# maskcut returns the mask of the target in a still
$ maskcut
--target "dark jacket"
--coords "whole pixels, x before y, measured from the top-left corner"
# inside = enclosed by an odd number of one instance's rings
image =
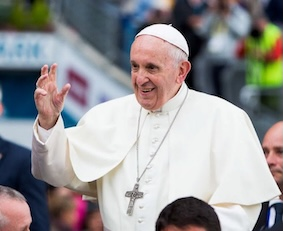
[[[266,224],[267,224],[268,210],[269,202],[265,202],[262,204],[262,208],[256,224],[253,230],[254,231],[283,231],[283,224],[279,224],[274,226],[270,228],[265,228]]]
[[[266,202],[262,203],[262,208],[257,221],[255,225],[255,226],[252,231],[262,231],[266,225],[267,215],[268,210],[269,202]]]
[[[282,224],[278,224],[273,226],[273,227],[266,229],[262,230],[265,231],[282,231],[283,229],[283,222]]]
[[[8,186],[17,190],[23,194],[26,198],[31,210],[32,218],[31,231],[50,231],[49,220],[49,216],[47,198],[47,184],[42,181],[38,180],[34,178],[31,172],[31,151],[28,149],[20,146],[11,142],[5,140],[0,137],[0,185]]]

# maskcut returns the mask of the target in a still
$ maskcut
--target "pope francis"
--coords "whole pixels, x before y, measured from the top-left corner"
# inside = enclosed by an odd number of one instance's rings
[[[180,32],[170,25],[155,24],[147,27],[137,34],[130,50],[131,76],[134,94],[109,101],[93,107],[81,119],[75,127],[65,129],[61,114],[65,98],[71,86],[67,83],[61,90],[57,90],[56,77],[57,64],[43,66],[34,95],[38,116],[35,122],[32,149],[32,171],[35,177],[45,181],[54,186],[64,186],[81,193],[85,199],[97,198],[99,203],[104,226],[104,230],[119,231],[153,231],[160,211],[168,204],[178,198],[192,196],[205,201],[214,207],[220,220],[222,231],[251,231],[261,210],[261,203],[277,196],[280,192],[269,170],[258,138],[250,119],[244,111],[222,99],[189,89],[184,81],[191,68],[191,64],[188,60],[189,52],[188,44]]]

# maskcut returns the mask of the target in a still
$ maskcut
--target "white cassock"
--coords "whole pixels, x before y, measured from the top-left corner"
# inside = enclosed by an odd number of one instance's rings
[[[54,186],[65,186],[77,191],[86,196],[97,197],[99,202],[105,230],[118,231],[155,231],[155,222],[161,210],[169,203],[178,198],[188,196],[194,196],[207,202],[214,207],[219,217],[223,231],[246,231],[251,230],[255,223],[260,210],[261,203],[278,196],[280,192],[268,168],[258,137],[250,120],[244,111],[222,99],[192,90],[188,90],[188,94],[184,104],[163,143],[150,164],[148,164],[157,149],[183,100],[186,96],[187,88],[184,83],[178,94],[163,106],[161,110],[152,113],[142,108],[140,120],[140,138],[138,148],[138,159],[136,143],[140,106],[133,95],[112,100],[94,107],[81,119],[76,127],[65,129],[61,117],[51,131],[43,131],[35,121],[32,150],[32,171],[35,177],[43,180]],[[137,174],[141,175],[145,171],[140,181],[139,191],[144,193],[143,197],[135,201],[132,217],[126,214],[130,199],[125,196],[126,191],[132,190],[137,178]],[[45,132],[49,135],[44,138]]]

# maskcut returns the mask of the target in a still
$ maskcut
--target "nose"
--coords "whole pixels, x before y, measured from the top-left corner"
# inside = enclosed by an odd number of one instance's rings
[[[275,165],[276,163],[276,156],[273,152],[269,152],[267,156],[266,155],[266,160],[269,166],[270,165]]]
[[[146,72],[140,69],[138,71],[134,73],[136,81],[136,82],[138,85],[142,85],[147,82],[149,81],[148,76],[147,78]]]

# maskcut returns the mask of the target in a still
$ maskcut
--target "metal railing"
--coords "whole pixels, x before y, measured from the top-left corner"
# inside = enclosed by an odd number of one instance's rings
[[[50,4],[55,20],[59,20],[61,23],[65,23],[80,34],[86,41],[113,63],[122,68],[124,63],[128,61],[129,54],[125,54],[122,50],[121,45],[122,30],[121,23],[121,10],[119,6],[115,1],[105,0],[86,0],[82,1],[72,0],[63,0],[59,1],[53,0]]]

